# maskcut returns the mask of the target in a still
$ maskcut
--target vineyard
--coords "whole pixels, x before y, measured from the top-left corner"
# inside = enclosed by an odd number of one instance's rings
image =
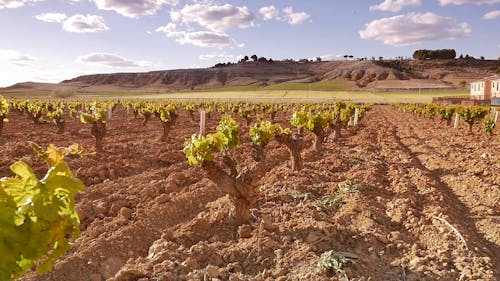
[[[0,178],[0,250],[0,280],[116,280],[421,280],[498,280],[500,273],[500,139],[495,112],[488,107],[468,107],[421,104],[374,105],[339,102],[328,104],[150,101],[106,101],[6,100],[0,97]],[[32,197],[22,196],[16,188],[22,185]],[[40,229],[52,235],[30,235]],[[20,235],[12,242],[16,230]]]

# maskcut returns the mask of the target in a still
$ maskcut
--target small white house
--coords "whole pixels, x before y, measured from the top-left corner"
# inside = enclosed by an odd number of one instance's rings
[[[487,77],[479,81],[471,82],[470,85],[470,91],[471,99],[478,100],[489,100],[493,98],[500,98],[500,78],[499,74],[494,76]]]
[[[495,76],[495,78],[491,80],[491,98],[500,98],[500,76]]]

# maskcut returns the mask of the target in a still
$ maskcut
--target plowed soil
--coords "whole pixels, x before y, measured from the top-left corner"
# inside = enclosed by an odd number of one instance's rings
[[[260,199],[253,210],[253,223],[239,226],[232,217],[232,202],[207,178],[201,168],[188,166],[182,151],[184,140],[198,130],[198,122],[182,112],[166,143],[158,142],[162,127],[157,119],[144,124],[120,108],[113,113],[104,143],[104,152],[98,155],[68,159],[69,165],[86,184],[86,190],[76,198],[82,233],[66,256],[56,263],[52,272],[39,276],[31,272],[20,280],[142,280],[347,280],[422,280],[500,280],[500,135],[484,136],[478,129],[470,136],[464,124],[457,130],[437,121],[414,117],[388,106],[375,106],[357,127],[344,131],[336,141],[328,140],[323,151],[316,153],[310,150],[311,134],[306,135],[306,147],[303,152],[305,167],[300,173],[290,171],[287,149],[273,141],[266,149],[271,168],[259,182]],[[9,165],[20,159],[33,166],[41,177],[47,169],[27,145],[29,140],[46,147],[50,142],[62,147],[77,141],[92,152],[93,140],[88,126],[69,120],[64,134],[60,135],[52,124],[34,125],[25,117],[13,111],[0,139],[0,176],[10,176]],[[347,252],[357,256],[356,262],[348,265],[343,275],[321,269],[316,265],[321,254],[330,250]],[[233,156],[241,168],[251,163],[250,141],[244,120],[239,119],[243,133],[242,145]],[[331,208],[321,200],[338,192],[338,184],[347,181],[363,185],[359,192],[348,192]],[[208,128],[214,130],[219,116],[215,116],[208,121]],[[281,113],[276,119],[286,124],[290,114]]]

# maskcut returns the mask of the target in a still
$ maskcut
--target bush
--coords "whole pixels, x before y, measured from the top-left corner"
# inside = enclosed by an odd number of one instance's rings
[[[434,59],[455,59],[456,55],[456,51],[453,49],[448,49],[430,50],[425,49],[421,50],[416,50],[413,55],[413,59],[419,60]]]
[[[76,90],[73,88],[63,88],[65,89],[61,89],[53,91],[52,90],[51,96],[55,98],[63,99],[75,96],[76,94]]]

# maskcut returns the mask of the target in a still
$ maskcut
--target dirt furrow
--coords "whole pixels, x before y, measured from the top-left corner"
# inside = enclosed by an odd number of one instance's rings
[[[492,278],[499,273],[495,271],[499,263],[497,253],[498,246],[488,241],[472,222],[474,221],[467,207],[438,176],[427,168],[410,148],[404,144],[398,134],[398,129],[406,123],[394,116],[389,108],[382,108],[379,114],[385,118],[385,123],[391,124],[381,131],[387,132],[383,137],[385,146],[398,152],[392,160],[400,171],[400,175],[405,174],[408,178],[407,184],[411,187],[407,191],[416,197],[416,209],[420,212],[419,217],[422,224],[426,221],[434,225],[435,234],[431,233],[432,229],[423,228],[424,232],[416,233],[421,240],[432,239],[433,247],[429,247],[429,251],[440,251],[442,246],[448,244],[455,244],[449,255],[454,258],[448,262],[454,262],[457,271],[455,278],[465,278],[469,279],[480,278]],[[455,236],[455,242],[444,240],[436,235],[437,231]],[[454,226],[465,239],[464,241],[444,222],[446,221]],[[480,263],[483,267],[472,269],[467,267],[468,263],[473,264]],[[407,139],[412,137],[406,135]],[[441,239],[441,243],[437,243]]]

